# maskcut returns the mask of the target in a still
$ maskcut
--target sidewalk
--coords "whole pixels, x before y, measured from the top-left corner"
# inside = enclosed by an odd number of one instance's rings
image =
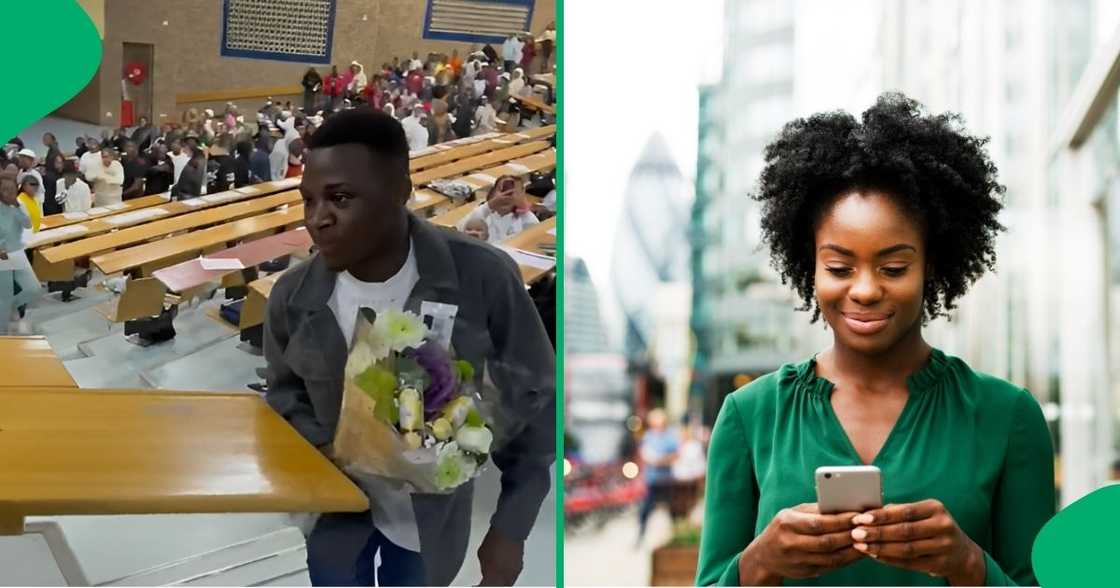
[[[648,586],[650,581],[651,555],[654,548],[667,542],[672,537],[672,527],[667,508],[660,507],[650,517],[645,538],[640,546],[636,545],[638,529],[637,507],[627,510],[609,521],[601,528],[596,528],[592,522],[575,531],[566,532],[564,552],[565,568],[565,584],[571,586]]]

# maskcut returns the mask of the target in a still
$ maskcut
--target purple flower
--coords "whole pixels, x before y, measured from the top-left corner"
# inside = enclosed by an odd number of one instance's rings
[[[439,343],[429,340],[414,350],[413,358],[425,371],[429,375],[430,382],[423,395],[425,413],[425,417],[429,418],[440,411],[443,407],[455,394],[456,380],[450,355]]]

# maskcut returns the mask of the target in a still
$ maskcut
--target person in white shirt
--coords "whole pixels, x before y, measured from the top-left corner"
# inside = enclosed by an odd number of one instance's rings
[[[84,178],[87,183],[92,183],[92,176],[96,175],[102,164],[100,150],[101,152],[101,145],[99,141],[91,137],[87,142],[87,151],[80,157],[78,167],[79,174]]]
[[[414,106],[410,115],[401,121],[401,125],[404,129],[407,142],[408,142],[410,151],[418,151],[424,149],[428,146],[429,136],[429,131],[421,122],[425,115],[424,110],[422,106]]]
[[[348,95],[357,96],[361,94],[367,84],[367,77],[364,71],[364,66],[355,60],[350,63],[350,70],[353,76],[347,88]]]
[[[527,94],[526,88],[527,88],[523,70],[522,68],[515,68],[513,72],[511,81],[509,83],[509,95],[514,96],[525,97]]]
[[[92,194],[88,184],[79,178],[75,162],[67,160],[63,166],[63,177],[57,181],[55,199],[57,203],[63,206],[64,212],[83,212],[92,207]]]
[[[299,133],[295,128],[295,119],[290,116],[277,121],[278,127],[283,130],[284,134],[280,140],[277,140],[270,155],[271,177],[273,181],[284,179],[286,176],[289,160],[289,146],[290,142],[300,137]]]
[[[475,115],[475,124],[474,135],[480,135],[496,131],[496,119],[497,115],[495,109],[489,100],[483,99],[480,105],[476,110]]]
[[[488,193],[485,202],[460,221],[457,228],[462,232],[469,225],[479,220],[485,222],[487,228],[488,242],[498,244],[534,225],[538,224],[539,220],[530,210],[529,203],[524,192],[524,184],[522,179],[511,175],[504,175],[499,177]]]
[[[519,39],[516,32],[511,32],[502,45],[502,58],[504,62],[504,70],[510,72],[520,60],[520,54],[523,45]]]
[[[99,207],[122,202],[122,196],[124,179],[124,169],[117,159],[116,151],[107,148],[101,151],[101,167],[92,171],[95,175],[91,178],[87,175],[87,179],[93,179],[94,195],[94,204]]]
[[[21,182],[25,176],[34,176],[38,181],[38,186],[34,196],[40,207],[42,207],[45,195],[45,191],[41,174],[34,168],[37,157],[34,151],[28,148],[24,148],[18,152],[17,156],[20,171],[17,175],[17,182]]]
[[[408,71],[416,70],[423,68],[423,64],[418,58],[418,52],[414,51],[408,65]]]

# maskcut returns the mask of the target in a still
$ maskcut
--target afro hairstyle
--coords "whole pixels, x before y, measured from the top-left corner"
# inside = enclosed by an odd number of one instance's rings
[[[887,194],[922,227],[930,272],[926,275],[923,322],[947,314],[972,283],[987,270],[995,270],[995,236],[1005,228],[997,221],[1005,188],[997,182],[997,171],[986,151],[987,138],[972,136],[963,129],[962,117],[953,113],[927,115],[919,103],[899,93],[884,93],[858,122],[852,115],[841,111],[820,113],[788,122],[764,151],[764,165],[756,191],[751,196],[762,204],[762,244],[769,248],[772,266],[779,272],[783,284],[791,284],[804,305],[797,310],[811,311],[814,324],[821,315],[814,295],[815,231],[822,217],[838,196],[852,190],[873,190]]]

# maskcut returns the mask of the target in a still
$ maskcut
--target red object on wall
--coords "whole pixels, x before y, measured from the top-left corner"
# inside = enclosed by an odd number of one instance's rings
[[[120,127],[130,127],[134,125],[134,103],[130,100],[122,100],[120,112]]]
[[[124,78],[132,84],[137,86],[143,83],[147,76],[146,67],[143,63],[134,62],[126,65],[124,69]]]

